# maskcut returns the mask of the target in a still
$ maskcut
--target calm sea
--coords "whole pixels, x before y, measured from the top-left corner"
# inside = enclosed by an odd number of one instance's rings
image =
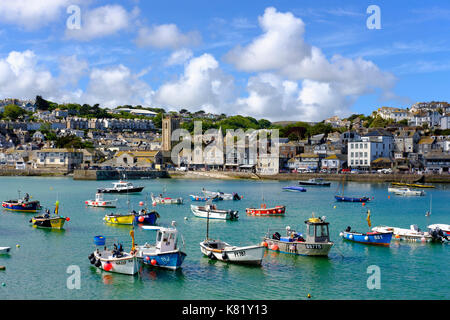
[[[95,197],[96,187],[111,186],[111,181],[74,181],[70,178],[12,177],[0,177],[0,200],[14,199],[27,192],[44,207],[54,208],[55,200],[60,201],[60,214],[71,218],[62,231],[33,228],[29,222],[33,214],[0,211],[0,246],[11,246],[11,255],[0,255],[0,265],[6,266],[6,271],[0,271],[0,299],[167,299],[171,300],[222,299],[305,299],[309,293],[315,299],[450,299],[450,289],[448,285],[450,258],[450,245],[392,242],[390,247],[375,247],[345,242],[338,235],[348,226],[359,231],[367,231],[366,211],[370,208],[372,225],[386,225],[408,228],[415,223],[422,229],[433,223],[450,223],[450,186],[436,183],[436,189],[428,189],[425,197],[404,197],[388,194],[386,183],[346,183],[345,194],[349,196],[368,196],[374,199],[364,206],[360,203],[337,203],[333,197],[339,186],[334,181],[330,188],[308,187],[305,193],[284,192],[281,188],[296,183],[292,181],[241,181],[156,179],[131,181],[137,185],[145,185],[144,191],[138,195],[106,195],[105,198],[119,198],[118,209],[86,208],[84,201]],[[129,227],[106,225],[102,219],[105,213],[116,212],[127,213],[128,208],[139,210],[139,202],[149,200],[150,193],[159,194],[165,190],[167,196],[184,198],[185,205],[156,206],[162,225],[175,220],[184,239],[186,258],[180,270],[173,271],[145,268],[142,273],[133,277],[98,270],[89,263],[88,256],[94,249],[93,237],[99,235],[123,241],[125,245],[130,244]],[[243,196],[242,201],[223,201],[217,204],[220,208],[240,210],[239,221],[210,221],[210,237],[221,239],[231,244],[244,245],[260,243],[268,228],[284,231],[286,226],[305,232],[304,222],[313,212],[316,216],[325,216],[330,225],[331,240],[335,243],[328,258],[294,256],[267,251],[261,267],[249,267],[210,261],[200,253],[199,244],[206,235],[206,220],[194,217],[190,209],[189,194],[200,194],[203,187],[211,191],[236,192]],[[245,208],[261,205],[263,198],[268,206],[287,205],[286,217],[246,217]],[[367,289],[368,267],[373,265],[380,267],[381,289]],[[72,273],[67,272],[69,266],[79,266],[81,274],[81,289],[69,289],[66,282]],[[156,233],[136,228],[136,243],[153,242]],[[432,197],[432,215],[426,218],[425,213],[429,208]]]

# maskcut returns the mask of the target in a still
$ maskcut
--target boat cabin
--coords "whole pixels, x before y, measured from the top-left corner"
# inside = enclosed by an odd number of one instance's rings
[[[161,252],[164,252],[177,250],[177,230],[173,228],[161,228],[157,230],[156,239],[156,249]]]
[[[118,182],[113,183],[113,188],[116,189],[125,189],[133,187],[133,185],[129,182],[120,181]]]
[[[329,223],[324,221],[326,220],[325,219],[317,218],[311,218],[304,222],[307,226],[306,235],[306,242],[328,242],[330,241],[329,236],[329,226],[328,228]]]

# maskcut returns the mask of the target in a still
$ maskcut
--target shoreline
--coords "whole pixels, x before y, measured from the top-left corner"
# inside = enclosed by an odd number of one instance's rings
[[[153,179],[157,178],[178,179],[231,180],[277,180],[282,181],[297,180],[307,180],[313,178],[320,178],[331,181],[340,181],[371,182],[375,183],[392,182],[419,183],[450,183],[450,174],[421,174],[360,174],[349,174],[307,173],[280,173],[273,175],[264,175],[247,172],[217,171],[189,171],[185,172],[173,171],[155,171],[142,172],[138,171],[125,171],[128,180]],[[72,173],[58,171],[42,170],[0,170],[0,176],[58,177],[71,177],[75,180],[117,180],[118,176],[117,171],[76,170]]]

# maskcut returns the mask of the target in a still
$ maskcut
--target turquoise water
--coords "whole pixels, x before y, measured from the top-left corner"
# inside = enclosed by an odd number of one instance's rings
[[[167,224],[175,219],[184,238],[187,256],[180,271],[174,271],[145,268],[142,273],[134,277],[100,271],[91,265],[87,257],[93,250],[93,236],[100,235],[130,243],[129,226],[110,226],[102,221],[104,214],[110,212],[128,212],[127,195],[106,195],[106,198],[119,198],[119,209],[86,208],[84,200],[93,199],[97,187],[110,186],[111,181],[74,181],[70,178],[12,177],[0,177],[0,200],[16,198],[18,189],[23,194],[27,192],[44,206],[52,208],[57,199],[60,203],[60,214],[71,218],[63,231],[32,228],[29,221],[34,214],[0,211],[0,246],[12,246],[11,255],[0,255],[0,265],[6,266],[6,270],[0,272],[0,299],[197,299],[305,299],[309,293],[313,299],[450,299],[450,289],[448,283],[450,256],[450,245],[407,243],[393,241],[390,247],[374,247],[343,241],[338,234],[349,225],[360,231],[367,231],[366,212],[370,208],[372,225],[388,225],[408,228],[413,223],[423,229],[431,223],[450,223],[450,186],[437,184],[435,189],[426,190],[426,197],[402,197],[391,194],[388,200],[387,183],[346,183],[346,195],[375,197],[365,207],[358,203],[336,203],[333,196],[339,186],[334,182],[330,188],[308,187],[305,193],[283,192],[281,188],[295,183],[287,181],[261,181],[179,180],[174,179],[136,180],[132,183],[146,185],[143,194],[129,196],[130,207],[138,211],[140,201],[145,201],[151,192],[158,194],[165,188],[168,196],[185,198],[185,205],[158,205],[156,209],[161,215],[160,221]],[[261,267],[231,265],[218,261],[212,262],[201,254],[198,244],[205,238],[207,220],[194,217],[190,209],[189,194],[200,193],[202,187],[227,192],[237,192],[245,197],[240,201],[223,201],[218,203],[219,207],[239,210],[239,221],[210,221],[210,236],[238,245],[260,243],[268,228],[284,230],[287,225],[304,233],[304,222],[314,212],[316,216],[326,216],[330,226],[331,240],[335,242],[328,258],[294,256],[267,251]],[[260,205],[263,196],[268,206],[283,204],[287,206],[286,217],[246,217],[245,208]],[[79,266],[81,273],[81,289],[67,289],[67,268],[72,265]],[[381,289],[368,290],[367,285],[369,265],[378,265],[381,272]],[[154,242],[155,233],[136,228],[136,243]],[[430,205],[430,195],[432,195],[432,216],[424,217]]]

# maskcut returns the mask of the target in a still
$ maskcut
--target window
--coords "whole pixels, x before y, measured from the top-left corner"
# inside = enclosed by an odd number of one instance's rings
[[[367,143],[364,143],[364,148],[367,148]]]
[[[352,151],[351,153],[351,157],[354,157],[354,153]]]
[[[368,164],[368,160],[366,160],[368,159],[364,160],[364,164],[367,165]]]
[[[356,142],[355,146],[356,150],[358,148],[358,144]]]
[[[368,156],[367,152],[364,152],[364,157],[367,157]]]
[[[322,226],[317,226],[316,229],[316,237],[327,237],[328,235],[328,231],[326,226],[324,225],[320,225]]]
[[[363,144],[361,142],[360,146],[361,150],[363,148]]]

